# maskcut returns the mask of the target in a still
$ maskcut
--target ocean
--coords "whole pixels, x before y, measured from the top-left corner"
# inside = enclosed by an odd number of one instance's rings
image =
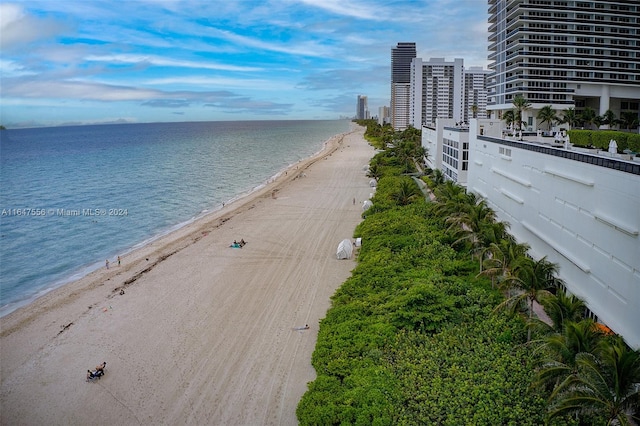
[[[0,130],[0,317],[7,314],[51,290],[81,277],[115,259],[195,220],[263,186],[289,166],[321,150],[324,143],[333,136],[349,130],[350,122],[346,120],[326,121],[245,121],[98,125]]]

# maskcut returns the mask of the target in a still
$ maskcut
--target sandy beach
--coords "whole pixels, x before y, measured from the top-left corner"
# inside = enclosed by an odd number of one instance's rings
[[[264,188],[208,216],[122,258],[120,267],[115,263],[63,287],[0,319],[0,424],[5,425],[133,425],[137,424],[282,425],[297,425],[294,409],[315,374],[310,362],[316,340],[319,320],[325,316],[331,296],[350,274],[355,265],[354,260],[336,260],[335,251],[340,240],[350,238],[361,219],[362,203],[371,193],[363,167],[375,153],[363,138],[364,127],[331,139],[322,153],[298,164]],[[86,371],[106,360],[106,376],[90,383],[85,380]],[[229,248],[231,242],[242,239],[248,242],[243,248]]]

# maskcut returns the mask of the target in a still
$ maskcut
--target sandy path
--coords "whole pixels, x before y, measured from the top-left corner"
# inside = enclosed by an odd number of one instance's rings
[[[2,425],[73,424],[153,424],[296,425],[295,408],[307,385],[316,375],[309,361],[316,341],[318,321],[324,317],[334,291],[348,277],[355,262],[335,260],[335,248],[342,239],[351,237],[361,215],[361,202],[369,196],[368,180],[361,167],[375,154],[358,130],[332,142],[336,151],[300,165],[266,189],[220,212],[124,258],[123,266],[95,272],[76,283],[72,283],[3,318],[0,339],[0,417]],[[94,383],[85,383],[84,372],[103,361],[107,361],[106,376]],[[243,237],[249,243],[242,249],[228,248],[229,242]],[[138,274],[122,295],[113,290]],[[310,330],[294,329],[309,324]]]

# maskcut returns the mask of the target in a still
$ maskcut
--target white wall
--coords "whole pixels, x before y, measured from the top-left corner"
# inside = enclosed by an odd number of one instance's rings
[[[582,299],[601,321],[625,338],[626,342],[636,350],[640,347],[640,176],[594,165],[478,139],[478,120],[471,120],[468,189],[485,197],[500,219],[511,223],[511,232],[518,241],[531,245],[531,254],[537,259],[544,256],[560,266],[560,277],[565,280],[568,290]],[[511,150],[510,155],[500,154],[500,147]]]
[[[463,186],[467,185],[468,170],[463,170],[463,162],[464,144],[469,141],[469,132],[460,128],[456,128],[452,125],[455,124],[455,120],[447,120],[437,119],[437,127],[443,126],[442,134],[442,138],[458,142],[458,157],[457,155],[458,166],[454,171],[457,176],[456,183]],[[454,169],[441,158],[441,167],[443,170],[447,168]],[[441,145],[445,145],[443,141]]]
[[[442,150],[442,126],[439,133],[435,127],[430,127],[422,126],[421,136],[422,140],[421,144],[427,151],[427,156],[426,160],[427,166],[434,170],[441,168]]]

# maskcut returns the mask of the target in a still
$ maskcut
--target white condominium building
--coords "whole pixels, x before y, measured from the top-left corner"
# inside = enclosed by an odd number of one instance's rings
[[[503,122],[493,119],[471,120],[469,129],[469,153],[467,189],[484,197],[495,211],[499,219],[510,223],[510,232],[518,241],[531,245],[530,253],[536,260],[546,256],[548,260],[559,265],[559,275],[564,281],[569,292],[584,300],[595,319],[603,323],[622,336],[633,349],[640,349],[640,161],[631,156],[577,148],[532,137],[530,142],[502,138]]]
[[[470,118],[480,118],[478,119],[488,118],[487,109],[487,103],[488,95],[487,84],[491,71],[483,69],[482,67],[471,67],[464,70],[464,122],[468,123]]]
[[[520,94],[532,104],[530,110],[523,118],[534,131],[537,127],[535,112],[548,104],[559,112],[572,106],[579,113],[588,106],[601,116],[610,109],[619,117],[626,111],[637,112],[640,98],[640,1],[620,0],[488,0],[489,24],[489,68],[496,72],[489,84],[489,109],[500,111],[511,109],[513,97]]]
[[[432,58],[426,62],[419,58],[415,58],[411,63],[410,114],[410,121],[412,126],[419,129],[424,125],[435,125],[436,118],[451,118],[458,122],[462,122],[464,118],[463,95],[464,88],[463,79],[463,59],[457,58],[450,62],[446,61],[442,58]]]

